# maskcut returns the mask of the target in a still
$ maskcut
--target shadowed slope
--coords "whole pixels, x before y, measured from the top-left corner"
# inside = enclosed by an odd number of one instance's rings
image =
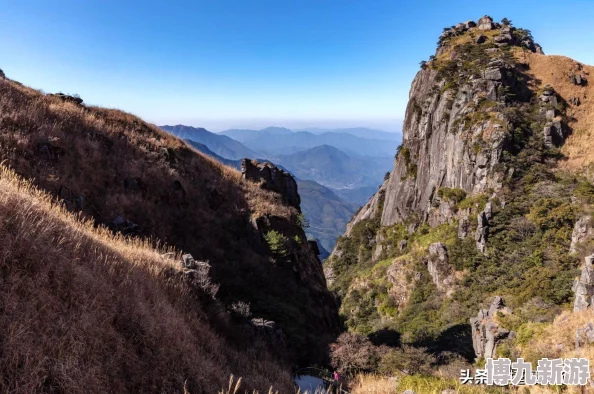
[[[0,338],[0,391],[18,393],[44,392],[53,393],[85,392],[90,393],[161,392],[182,393],[185,387],[192,393],[213,392],[224,385],[231,373],[241,374],[246,385],[266,392],[273,383],[284,392],[292,389],[290,378],[268,355],[252,343],[249,350],[234,348],[220,334],[225,323],[221,321],[216,333],[206,317],[205,308],[216,306],[214,301],[199,301],[184,283],[166,274],[176,267],[175,261],[139,239],[126,239],[78,220],[49,196],[17,178],[13,172],[1,167],[0,172]]]

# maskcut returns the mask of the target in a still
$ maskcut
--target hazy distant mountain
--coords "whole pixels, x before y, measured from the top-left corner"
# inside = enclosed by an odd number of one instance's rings
[[[285,167],[299,178],[311,180],[333,189],[356,188],[367,186],[377,187],[381,182],[385,174],[393,165],[393,158],[366,158],[350,156],[335,147],[327,145],[323,145],[288,155],[278,155],[277,162]]]
[[[236,160],[246,157],[255,158],[259,156],[256,152],[248,148],[241,143],[234,139],[224,135],[213,133],[205,129],[182,125],[170,126],[160,126],[160,128],[180,138],[193,141],[205,145],[209,150],[225,159]]]
[[[305,230],[316,238],[323,248],[327,251],[331,251],[335,244],[336,240],[346,229],[346,225],[350,219],[359,207],[358,205],[345,202],[329,189],[313,181],[298,180],[298,191],[301,197],[301,206],[305,216],[311,226]],[[328,257],[323,255],[323,258]]]
[[[187,139],[186,138],[185,142],[200,152],[216,160],[221,163],[239,170],[241,169],[241,160],[235,160],[227,159],[213,152],[205,145],[198,142]]]
[[[276,128],[270,128],[261,130],[240,130],[236,129],[224,131],[219,134],[230,137],[240,142],[252,150],[260,152],[266,152],[271,155],[290,154],[322,145],[329,145],[337,148],[350,155],[357,155],[379,157],[393,157],[395,150],[399,144],[399,140],[387,139],[382,140],[358,137],[349,133],[329,132],[318,134],[305,131],[292,132],[288,129]]]
[[[362,127],[355,128],[339,128],[335,129],[315,128],[303,128],[298,130],[310,132],[314,134],[335,133],[343,133],[350,134],[357,137],[369,139],[390,140],[399,142],[403,139],[401,133],[397,132],[389,132],[375,129],[371,129]]]

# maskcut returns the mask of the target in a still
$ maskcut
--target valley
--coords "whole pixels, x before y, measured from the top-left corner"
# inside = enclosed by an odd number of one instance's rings
[[[343,394],[584,394],[594,390],[594,66],[565,56],[545,54],[552,35],[568,38],[566,30],[588,15],[585,5],[568,24],[556,13],[559,30],[534,19],[555,10],[544,1],[536,8],[514,12],[546,29],[541,46],[530,30],[504,17],[499,21],[487,15],[459,23],[425,5],[357,5],[329,5],[300,3],[307,13],[288,4],[273,4],[281,10],[268,15],[257,2],[234,4],[235,14],[217,2],[184,7],[129,9],[100,13],[105,5],[80,4],[68,14],[68,23],[86,23],[79,36],[55,35],[57,25],[68,31],[59,2],[41,18],[17,2],[6,9],[36,21],[26,31],[49,48],[77,48],[77,59],[67,66],[41,50],[48,63],[22,62],[19,41],[6,34],[9,69],[0,70],[0,393]],[[408,92],[400,91],[406,106],[401,132],[388,132],[374,126],[393,120],[391,95],[405,76]],[[61,93],[47,71],[55,67],[86,94]],[[117,60],[106,74],[101,56],[109,54],[103,41],[118,47]],[[131,112],[95,104],[100,97],[129,106]],[[412,69],[398,67],[422,51],[426,57]],[[438,31],[436,48],[426,51],[427,34]],[[123,23],[134,31],[116,35],[115,29]],[[165,29],[154,29],[161,20],[176,20]],[[320,35],[325,21],[342,20]],[[140,107],[153,118],[132,114]],[[417,35],[401,34],[414,24]],[[96,23],[107,14],[109,23]],[[339,45],[332,40],[349,37]]]
[[[299,192],[304,202],[302,207],[305,217],[311,225],[307,230],[309,236],[319,242],[324,251],[330,251],[334,248],[336,240],[346,229],[346,224],[352,216],[377,190],[386,174],[392,167],[393,155],[381,156],[381,152],[395,151],[400,139],[399,134],[364,128],[327,130],[313,129],[314,133],[307,131],[293,131],[285,128],[271,127],[261,130],[231,129],[216,134],[201,128],[178,125],[176,126],[159,126],[164,130],[187,141],[192,146],[222,163],[237,169],[241,169],[241,159],[245,157],[262,161],[269,161],[290,172],[298,179]],[[340,150],[337,146],[356,153],[348,154]],[[326,258],[330,252],[323,252],[320,257]],[[373,153],[373,156],[366,156],[362,153]]]

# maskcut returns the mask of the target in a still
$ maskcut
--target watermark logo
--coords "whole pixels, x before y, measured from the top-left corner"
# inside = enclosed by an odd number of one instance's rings
[[[504,386],[511,385],[515,386],[522,385],[566,385],[571,386],[586,385],[590,377],[589,360],[584,358],[556,359],[543,358],[538,361],[536,371],[534,371],[531,363],[519,358],[514,362],[507,358],[500,358],[496,359],[488,358],[484,369],[476,369],[474,376],[469,368],[461,370],[460,380],[462,384],[475,384]]]

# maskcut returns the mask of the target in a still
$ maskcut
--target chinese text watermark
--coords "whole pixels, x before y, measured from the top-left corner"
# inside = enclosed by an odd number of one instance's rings
[[[503,386],[512,385],[586,385],[590,377],[589,360],[584,358],[554,359],[543,358],[539,360],[535,372],[531,363],[519,358],[514,362],[507,358],[500,358],[496,359],[488,358],[484,369],[477,369],[473,377],[470,369],[465,369],[461,370],[460,380],[462,384],[478,384]]]

